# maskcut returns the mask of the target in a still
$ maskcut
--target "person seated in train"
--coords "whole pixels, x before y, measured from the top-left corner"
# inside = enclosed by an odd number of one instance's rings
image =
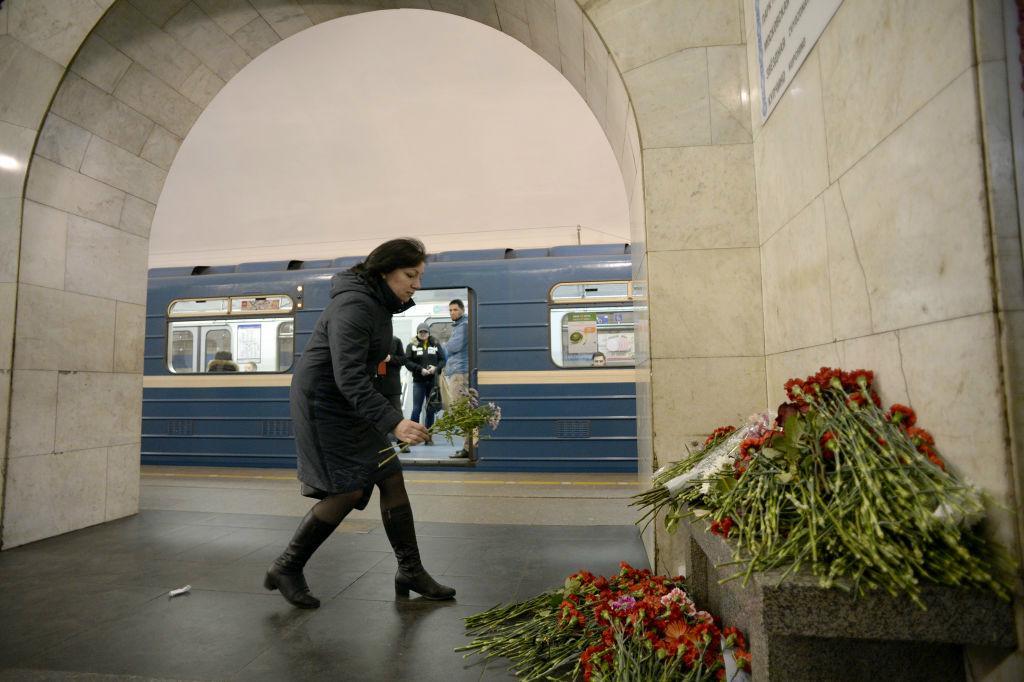
[[[429,403],[428,399],[435,385],[440,372],[445,363],[442,347],[438,340],[430,334],[428,324],[422,323],[417,326],[416,336],[406,349],[406,367],[413,376],[413,399],[411,419],[416,422],[420,421],[424,403],[426,403],[425,425],[428,430],[433,424],[436,412],[435,406]],[[433,445],[433,439],[428,435],[426,445]]]
[[[253,361],[250,361],[243,364],[240,369],[244,372],[258,372],[258,367],[257,363]]]
[[[430,600],[453,599],[456,590],[436,582],[422,566],[411,505],[405,486],[401,462],[389,446],[388,433],[410,444],[424,443],[428,435],[426,427],[407,418],[373,386],[373,378],[381,362],[393,354],[392,316],[415,306],[412,296],[420,288],[427,254],[420,240],[404,238],[387,241],[374,249],[363,262],[333,276],[330,297],[295,368],[290,390],[291,419],[294,426],[300,494],[318,499],[300,523],[288,545],[265,573],[264,587],[279,591],[287,601],[298,608],[317,608],[321,603],[311,594],[302,571],[308,560],[352,510],[365,508],[374,485],[380,490],[380,508],[384,529],[394,551],[398,566],[394,582],[396,593],[407,596],[411,590]]]
[[[449,304],[449,311],[452,322],[452,332],[450,338],[443,346],[446,362],[442,376],[441,390],[444,409],[448,410],[451,403],[467,393],[469,386],[468,363],[468,334],[465,313],[465,306],[462,300],[454,299]],[[471,458],[468,448],[465,444],[458,452],[450,457],[454,459]]]
[[[213,359],[209,364],[206,371],[210,373],[219,372],[238,372],[239,368],[232,358],[232,353],[229,351],[217,351]]]
[[[598,351],[592,354],[591,363],[592,367],[606,367],[607,363],[605,353]]]

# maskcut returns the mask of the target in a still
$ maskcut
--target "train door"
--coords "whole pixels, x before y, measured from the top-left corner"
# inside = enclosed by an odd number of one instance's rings
[[[416,295],[414,307],[393,318],[394,334],[405,343],[408,363],[402,374],[403,415],[407,418],[415,418],[426,426],[443,414],[448,396],[447,386],[457,386],[464,380],[467,387],[475,365],[473,340],[472,291],[466,288],[420,290]],[[411,447],[400,455],[403,464],[472,466],[475,461],[475,447],[456,438],[452,444],[439,435],[431,443]],[[451,350],[453,341],[456,347],[453,357],[442,359],[445,347]],[[445,362],[459,371],[446,373]],[[452,306],[453,301],[461,301],[462,307]],[[459,312],[459,322],[453,318]]]
[[[228,353],[233,360],[231,337],[231,332],[230,327],[226,326],[216,326],[206,327],[202,329],[203,335],[203,368],[208,368],[213,360],[217,358],[217,353]]]

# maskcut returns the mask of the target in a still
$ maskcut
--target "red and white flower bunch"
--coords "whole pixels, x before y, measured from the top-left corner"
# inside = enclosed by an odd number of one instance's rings
[[[655,475],[653,488],[636,497],[634,505],[647,509],[642,521],[663,510],[670,532],[682,517],[707,516],[711,532],[731,539],[745,580],[755,572],[780,569],[783,576],[800,569],[810,570],[826,588],[834,586],[858,593],[879,587],[893,594],[905,594],[920,605],[920,584],[925,583],[981,587],[1009,599],[1012,565],[1004,549],[986,540],[974,523],[984,516],[980,493],[948,472],[930,433],[916,425],[917,416],[909,406],[895,404],[885,411],[874,387],[874,372],[861,369],[850,372],[824,367],[811,376],[785,382],[788,399],[767,426],[759,415],[738,430],[716,429],[702,449]]]
[[[578,679],[581,674],[586,682],[621,680],[701,681],[726,679],[726,657],[739,673],[750,671],[750,657],[743,634],[734,628],[723,628],[719,619],[697,607],[687,593],[682,577],[673,578],[634,568],[623,562],[619,575],[606,578],[583,570],[568,577],[561,589],[551,591],[520,604],[501,606],[466,619],[467,629],[477,637],[465,650],[511,659],[516,675],[525,680]]]

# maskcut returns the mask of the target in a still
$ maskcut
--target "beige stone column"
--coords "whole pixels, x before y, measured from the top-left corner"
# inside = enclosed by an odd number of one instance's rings
[[[642,476],[685,455],[687,446],[716,426],[739,421],[765,405],[761,284],[751,129],[747,92],[747,70],[741,3],[716,0],[598,0],[582,3],[610,48],[636,111],[643,161],[645,225],[633,231],[634,278],[647,284],[647,323],[638,362],[638,425]],[[673,572],[686,571],[674,544],[686,538],[665,536],[659,527],[657,541],[649,534],[644,538],[650,554],[657,547],[657,570]]]
[[[60,0],[11,0],[0,11],[0,91],[6,93],[0,101],[0,155],[4,156],[0,169],[0,437],[0,480],[4,547],[8,545],[8,532],[16,539],[19,532],[8,523],[18,512],[22,496],[9,494],[18,486],[29,460],[24,459],[24,418],[35,405],[31,400],[57,383],[58,368],[54,365],[36,374],[15,358],[16,331],[32,306],[27,281],[38,281],[41,272],[56,265],[50,262],[22,263],[20,255],[43,240],[58,238],[33,210],[23,215],[25,181],[30,159],[54,91],[79,45],[110,2],[64,2]],[[40,331],[29,326],[20,341],[30,348]],[[43,433],[54,433],[52,424],[43,426]],[[56,464],[58,459],[52,448],[49,463]],[[46,332],[51,336],[62,332],[56,329]],[[53,248],[64,250],[63,240]],[[34,488],[34,494],[41,495],[40,488]]]

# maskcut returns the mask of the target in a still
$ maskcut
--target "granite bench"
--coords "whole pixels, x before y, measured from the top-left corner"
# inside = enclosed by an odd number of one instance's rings
[[[732,560],[731,548],[722,538],[706,532],[703,520],[689,523],[690,540],[686,549],[687,583],[699,606],[721,616],[724,623],[744,630],[752,653],[753,682],[848,682],[894,680],[961,681],[965,679],[964,647],[972,645],[1012,650],[1016,647],[1012,606],[987,592],[930,586],[921,590],[927,611],[907,599],[875,591],[859,599],[837,589],[822,589],[812,574],[794,574],[780,582],[781,572],[755,574],[745,587],[741,579],[718,583],[740,570],[736,565],[716,567]]]

